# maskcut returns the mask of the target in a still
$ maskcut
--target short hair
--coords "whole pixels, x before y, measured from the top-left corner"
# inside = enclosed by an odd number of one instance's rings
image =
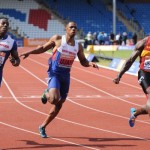
[[[69,24],[69,23],[73,23],[78,24],[74,21],[68,21],[66,24],[66,28]]]

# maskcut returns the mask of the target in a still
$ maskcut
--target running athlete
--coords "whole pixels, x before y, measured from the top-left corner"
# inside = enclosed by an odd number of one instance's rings
[[[10,61],[14,67],[19,66],[20,62],[20,59],[18,55],[17,49],[17,45],[15,40],[10,37],[7,33],[9,26],[8,18],[2,17],[0,17],[0,87],[1,87],[3,72],[4,65],[7,59],[10,57]]]
[[[39,46],[35,49],[31,51],[24,53],[20,55],[24,58],[28,57],[31,54],[39,54],[45,52],[50,49],[53,48],[53,52],[51,57],[49,60],[49,64],[48,75],[49,79],[48,84],[48,88],[45,90],[41,99],[43,104],[47,104],[47,101],[54,105],[53,106],[49,113],[48,117],[46,119],[43,123],[39,128],[39,131],[42,138],[46,138],[47,136],[45,129],[48,124],[56,117],[62,107],[62,106],[65,101],[68,94],[70,83],[70,73],[71,67],[77,55],[82,66],[86,67],[90,67],[91,66],[95,68],[99,68],[97,64],[92,62],[89,62],[85,57],[83,48],[81,44],[77,42],[74,38],[77,32],[77,24],[74,22],[69,22],[66,26],[66,35],[61,36],[59,35],[55,35],[51,37],[49,41],[42,46]]]
[[[142,107],[137,109],[135,108],[131,108],[130,111],[131,116],[130,116],[129,120],[129,124],[132,128],[135,124],[135,119],[140,115],[149,114],[150,116],[150,36],[149,36],[147,37],[146,37],[140,41],[135,45],[135,48],[132,54],[129,59],[128,58],[124,65],[124,66],[121,70],[119,74],[117,76],[113,81],[115,84],[119,84],[119,82],[124,73],[129,69],[138,56],[139,56],[140,60],[140,64],[138,74],[138,81],[147,97],[147,103]]]

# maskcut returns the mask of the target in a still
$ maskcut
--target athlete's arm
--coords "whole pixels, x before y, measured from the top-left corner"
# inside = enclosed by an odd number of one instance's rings
[[[18,52],[16,51],[12,51],[11,53],[10,62],[11,62],[13,66],[19,66],[20,62],[20,57],[19,59]]]
[[[11,56],[9,58],[11,63],[12,63],[13,66],[19,66],[20,62],[20,60],[17,49],[17,45],[16,41],[15,41],[12,48],[11,53],[10,52]]]
[[[81,65],[85,67],[90,67],[91,66],[95,68],[99,68],[97,64],[92,62],[89,62],[86,58],[84,54],[84,51],[82,46],[79,42],[79,51],[77,55],[79,59]]]
[[[57,40],[61,38],[62,37],[58,35],[54,35],[54,36],[50,38],[48,42],[47,42],[41,46],[36,46],[38,47],[32,50],[21,54],[20,57],[23,56],[24,60],[26,58],[31,54],[40,54],[45,52],[53,48],[53,46],[54,48],[57,42]]]
[[[121,70],[117,76],[113,81],[115,84],[119,84],[119,82],[124,73],[129,70],[129,69],[132,65],[135,60],[136,60],[139,55],[140,57],[140,55],[144,48],[147,38],[148,37],[145,38],[137,43],[135,46],[135,48],[132,54],[131,55],[126,61],[124,65]]]

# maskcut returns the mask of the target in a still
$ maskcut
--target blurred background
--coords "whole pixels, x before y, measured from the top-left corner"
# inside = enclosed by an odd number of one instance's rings
[[[38,45],[44,42],[48,39],[55,34],[61,34],[61,35],[65,33],[64,29],[67,21],[71,20],[75,21],[78,25],[78,30],[77,39],[81,41],[85,49],[89,45],[108,45],[112,44],[127,45],[134,45],[133,36],[136,33],[137,39],[141,39],[150,33],[150,22],[149,18],[150,6],[149,0],[115,0],[116,6],[116,18],[115,33],[113,33],[113,0],[50,0],[0,0],[0,16],[4,16],[9,18],[10,24],[10,28],[9,32],[12,36],[18,40],[18,46],[33,46]],[[122,37],[121,42],[119,37]]]
[[[65,34],[65,26],[68,21],[75,21],[78,26],[78,30],[77,34],[75,38],[83,45],[87,59],[91,61],[99,62],[100,65],[106,66],[110,68],[119,70],[121,68],[125,61],[131,54],[137,42],[150,34],[150,22],[149,18],[150,10],[150,0],[0,0],[0,16],[8,17],[10,24],[9,34],[17,40],[18,47],[34,47],[42,44],[49,40],[50,36],[57,34],[61,35]],[[129,71],[134,74],[137,74],[139,64],[138,60],[134,63]]]

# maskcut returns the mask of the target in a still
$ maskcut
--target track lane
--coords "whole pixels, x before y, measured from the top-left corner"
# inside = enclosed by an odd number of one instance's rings
[[[92,112],[90,111],[89,110],[85,112],[85,109],[81,110],[81,113],[78,114],[82,114],[82,112],[84,112],[83,114],[86,113],[91,119],[94,115],[95,116],[92,120],[92,121],[96,120],[96,118],[103,118],[105,119],[105,115],[103,115],[101,116],[98,112],[98,116],[96,112],[92,113],[93,114],[89,116],[89,112],[90,113]],[[77,107],[75,107],[75,106],[71,104],[71,106],[67,101],[66,107],[67,105],[70,107],[64,108],[64,113],[62,110],[62,114],[61,112],[60,116],[63,115],[65,116],[63,117],[66,117],[67,111],[67,109],[71,107],[75,109],[76,108],[78,112],[79,111],[80,111],[79,109],[81,108]],[[43,80],[45,75],[40,75],[44,72],[42,71],[45,71],[45,67],[39,72],[41,73],[37,73],[36,70],[38,69],[33,69],[37,67],[36,66],[36,65],[34,65],[35,67],[34,68],[31,69],[34,73],[34,70],[37,76],[38,75],[43,81],[45,80]],[[83,86],[83,85],[78,83],[74,83],[74,81],[73,81],[71,86],[74,86],[71,89],[75,87],[76,85],[76,90],[78,90],[78,85]],[[30,95],[32,94],[36,94],[38,91],[42,91],[40,90],[32,91],[31,89],[31,93],[26,93]],[[38,85],[34,85],[39,88],[40,86],[40,89],[44,87],[42,86],[46,87],[45,86],[44,84],[40,84],[38,87]],[[11,82],[11,80],[7,80],[9,84],[9,81],[11,86],[13,90],[13,86],[12,85],[15,84]],[[91,91],[91,88],[87,88],[86,91]],[[87,103],[92,101],[92,99],[87,101],[86,102],[86,106],[87,104]],[[32,84],[35,84],[34,79],[32,79]],[[109,135],[109,137],[114,137],[113,133],[112,135]],[[26,78],[26,73],[23,73],[25,76],[23,76],[24,79],[24,77]],[[29,66],[30,68],[30,66],[30,65],[26,67],[28,68],[30,71]],[[86,95],[84,90],[83,89],[84,93],[83,91],[84,94],[82,95]],[[89,123],[87,119],[87,124],[90,124],[91,122]],[[97,100],[95,100],[94,103],[97,103]],[[109,118],[105,120],[107,120],[107,121],[104,122],[108,122]],[[84,74],[84,77],[88,75],[86,74]],[[93,80],[91,81],[90,81],[93,85]],[[20,96],[19,95],[20,93],[22,94],[21,92],[16,95]],[[96,121],[95,122],[95,124],[99,124]],[[96,79],[96,78],[94,79],[98,81],[100,81]],[[17,93],[15,89],[15,94]],[[100,103],[104,103],[104,101],[103,101]],[[99,107],[101,105],[98,105],[98,109]],[[75,110],[74,114],[74,116],[76,112]],[[73,115],[70,115],[70,118],[72,118],[71,116]],[[28,62],[31,64],[31,61]],[[39,68],[40,68],[39,64],[38,67]],[[138,92],[141,90],[137,90]],[[77,118],[79,121],[81,120]],[[98,120],[99,123],[99,120],[103,120],[101,119]],[[105,126],[103,123],[103,127]],[[85,122],[85,118],[84,121],[82,122]],[[21,84],[24,85],[24,83]],[[83,87],[86,88],[86,86]],[[71,91],[70,91],[71,93],[73,92]],[[109,99],[109,97],[106,98]],[[85,104],[85,102],[82,103]],[[91,105],[91,103],[88,104]],[[130,107],[129,104],[128,107]],[[46,109],[48,110],[49,109],[45,108]],[[28,74],[27,77],[28,79]],[[103,81],[102,84],[103,86]],[[96,85],[93,86],[98,86]],[[100,93],[99,91],[98,94]],[[115,121],[114,124],[115,126]],[[87,132],[86,134],[88,135]],[[95,85],[95,81],[94,83]],[[14,83],[16,84],[18,83]],[[31,102],[30,104],[32,104]],[[42,110],[44,110],[43,108]],[[122,111],[121,109],[120,111]],[[95,134],[95,132],[93,133]],[[60,134],[59,132],[58,134]],[[96,134],[98,135],[100,134]],[[97,135],[95,135],[93,135],[95,136]],[[104,136],[103,134],[102,136]],[[27,64],[27,61],[26,62]],[[106,75],[106,72],[105,73]],[[81,92],[81,89],[80,90]],[[33,104],[34,106],[34,103]],[[94,104],[93,105],[94,107]],[[97,108],[97,105],[96,106]],[[84,115],[83,116],[84,118]],[[75,119],[76,121],[76,118]],[[122,125],[121,126],[122,128]]]

